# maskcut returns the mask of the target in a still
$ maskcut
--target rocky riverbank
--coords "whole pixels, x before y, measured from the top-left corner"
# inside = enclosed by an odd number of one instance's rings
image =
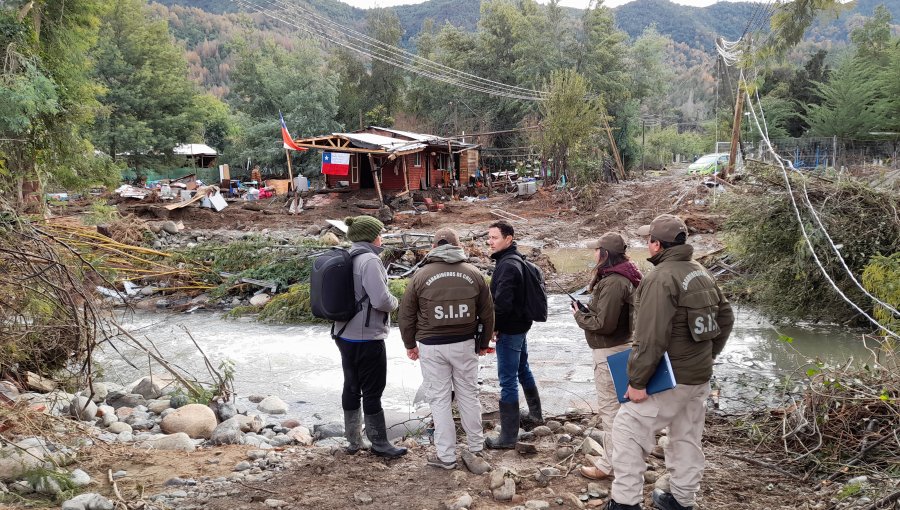
[[[607,499],[611,482],[585,480],[576,469],[603,451],[595,416],[576,412],[547,419],[545,424],[520,433],[520,447],[510,451],[486,451],[483,458],[470,456],[462,449],[460,466],[452,472],[425,466],[425,455],[432,452],[427,428],[422,435],[399,439],[410,452],[400,459],[387,461],[364,451],[352,456],[345,453],[342,423],[324,423],[310,429],[286,414],[288,406],[276,396],[250,396],[248,406],[217,402],[211,405],[186,403],[177,385],[164,376],[152,376],[123,387],[101,382],[74,394],[45,386],[20,393],[9,382],[2,385],[3,395],[15,402],[16,414],[7,413],[3,422],[8,443],[0,453],[1,501],[19,506],[57,506],[72,510],[126,508],[130,509],[379,508],[512,508],[523,509],[599,507]],[[708,459],[699,508],[778,509],[867,508],[872,502],[863,489],[875,484],[864,477],[841,483],[802,483],[777,469],[777,459],[758,458],[727,421],[710,414],[704,446]],[[650,508],[649,493],[655,488],[667,489],[668,479],[662,454],[667,438],[663,435],[648,461],[645,508]]]

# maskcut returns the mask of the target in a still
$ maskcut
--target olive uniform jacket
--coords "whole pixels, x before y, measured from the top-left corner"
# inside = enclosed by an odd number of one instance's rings
[[[478,326],[482,326],[480,337],[476,339],[476,346],[480,349],[488,348],[494,329],[494,311],[490,290],[479,270],[466,262],[467,258],[462,248],[452,245],[443,245],[435,248],[426,256],[424,264],[409,281],[400,305],[398,322],[403,342],[407,349],[415,348],[417,342],[428,345],[450,344],[476,338]]]
[[[734,318],[731,306],[705,268],[692,259],[693,246],[685,244],[665,249],[648,259],[656,268],[643,279],[635,292],[635,304],[636,310],[632,352],[628,364],[629,385],[636,389],[645,389],[663,354],[668,352],[677,384],[696,385],[708,382],[712,375],[713,360],[723,349],[732,329]]]
[[[594,287],[591,301],[588,305],[589,312],[576,311],[574,315],[577,325],[584,330],[586,339],[589,346],[594,349],[609,348],[628,343],[632,335],[632,297],[635,287],[630,280],[621,274],[609,273],[602,278]]]

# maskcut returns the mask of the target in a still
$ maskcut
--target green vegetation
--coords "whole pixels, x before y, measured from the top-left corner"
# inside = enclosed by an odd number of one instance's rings
[[[862,282],[866,289],[878,298],[895,309],[900,309],[900,251],[889,256],[875,255],[866,266],[862,274]],[[876,304],[874,311],[874,317],[882,324],[896,333],[900,334],[900,318],[880,304]]]
[[[46,184],[56,184],[73,189],[82,189],[97,184],[113,184],[118,178],[115,168],[94,155],[86,128],[98,106],[96,99],[97,85],[90,77],[91,62],[89,51],[97,41],[99,19],[103,15],[106,2],[95,0],[74,0],[70,2],[37,2],[24,5],[5,3],[0,8],[0,55],[4,64],[0,73],[0,191],[9,191],[18,206],[23,208],[28,189]]]
[[[729,290],[773,317],[788,319],[813,319],[843,322],[859,319],[859,315],[834,292],[811,256],[798,225],[780,174],[754,167],[753,173],[759,175],[759,185],[754,192],[732,195],[724,207],[728,214],[725,229],[728,235],[728,250],[740,260],[744,274],[727,283]],[[855,182],[832,183],[793,175],[791,179],[803,220],[816,251],[826,270],[853,301],[870,310],[872,302],[853,284],[802,201],[803,186],[808,189],[810,201],[833,239],[841,245],[840,252],[853,274],[860,275],[873,258],[880,254],[894,254],[900,251],[900,224],[893,213],[900,205],[900,196],[890,191],[877,190]],[[873,290],[891,295],[893,287],[878,285],[888,273],[882,267],[887,259],[876,259],[875,265],[869,272]]]
[[[121,218],[121,217],[116,206],[110,206],[98,201],[92,203],[86,215],[82,218],[82,222],[86,225],[98,225],[107,224]]]
[[[254,307],[239,307],[232,310],[227,314],[230,318],[235,318],[253,313],[258,312],[258,321],[284,324],[305,323],[320,323],[324,324],[329,322],[313,316],[310,307],[309,283],[305,282],[291,286],[288,292],[276,295],[261,309]],[[389,291],[400,300],[405,290],[408,279],[393,279],[389,282]],[[396,322],[396,311],[392,316],[392,320]]]
[[[77,0],[67,4],[8,2],[0,9],[0,42],[6,61],[0,82],[0,173],[0,186],[9,190],[22,207],[29,191],[49,185],[73,189],[114,184],[126,165],[140,176],[178,164],[171,151],[175,144],[204,142],[222,151],[222,162],[254,161],[274,174],[285,170],[284,154],[277,143],[279,110],[295,136],[309,136],[371,124],[388,125],[402,121],[406,127],[438,134],[507,130],[542,123],[546,132],[503,133],[482,142],[500,148],[532,146],[556,172],[587,181],[601,179],[609,173],[611,149],[594,116],[510,97],[490,96],[413,74],[343,49],[324,51],[315,43],[265,21],[257,25],[206,0],[147,4],[147,0]],[[392,9],[361,10],[328,0],[314,0],[307,7],[390,45],[407,45],[418,54],[455,69],[501,83],[563,97],[560,85],[577,84],[605,110],[625,167],[664,165],[670,154],[696,155],[711,151],[714,136],[729,131],[735,71],[709,65],[712,34],[737,38],[757,5],[725,2],[698,10],[660,0],[639,0],[613,10],[596,1],[585,11],[530,0],[438,1]],[[807,29],[815,36],[825,26],[839,26],[828,45],[806,41],[785,59],[754,62],[761,71],[758,82],[772,137],[807,134],[861,138],[900,130],[900,50],[892,27],[898,8],[863,0],[844,21],[815,24],[818,14],[838,5],[835,0],[819,0],[781,6],[773,17],[774,41],[766,55],[796,46]],[[484,159],[488,169],[516,169],[536,154]],[[291,155],[296,171],[310,176],[318,172],[317,154],[297,153]],[[214,10],[218,14],[182,7],[179,3]],[[801,70],[797,63],[811,55]]]
[[[310,244],[280,244],[265,237],[253,236],[224,244],[212,243],[202,243],[192,248],[186,249],[176,254],[176,262],[191,262],[205,264],[210,270],[203,273],[206,282],[218,286],[209,293],[214,297],[220,298],[230,293],[245,278],[269,281],[277,284],[280,290],[295,284],[308,281],[313,260],[307,256],[320,248]]]

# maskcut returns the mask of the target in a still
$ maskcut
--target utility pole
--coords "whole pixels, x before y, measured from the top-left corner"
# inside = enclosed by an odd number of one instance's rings
[[[742,112],[743,102],[743,94],[744,87],[743,82],[739,81],[734,113],[732,134],[729,157],[728,163],[721,177],[726,180],[728,175],[734,172],[736,155],[740,136],[741,122],[743,116]]]
[[[644,173],[645,169],[644,164],[645,142],[645,126],[646,120],[642,118],[642,141],[641,164],[641,170],[642,174]]]
[[[747,86],[743,80],[739,79],[737,92],[735,102],[735,108],[733,122],[731,143],[728,163],[721,177],[726,180],[728,175],[734,172],[735,168],[738,145],[740,141],[740,136],[741,122],[743,118],[743,94]],[[752,47],[752,42],[748,37],[747,46],[747,55]],[[746,60],[739,65],[743,68],[747,65]]]

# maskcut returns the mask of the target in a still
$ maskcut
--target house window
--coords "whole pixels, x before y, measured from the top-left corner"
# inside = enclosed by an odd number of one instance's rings
[[[414,166],[417,167],[421,167],[421,152],[417,152],[414,156]]]
[[[352,154],[350,157],[350,165],[351,183],[359,183],[359,168],[358,155]]]

